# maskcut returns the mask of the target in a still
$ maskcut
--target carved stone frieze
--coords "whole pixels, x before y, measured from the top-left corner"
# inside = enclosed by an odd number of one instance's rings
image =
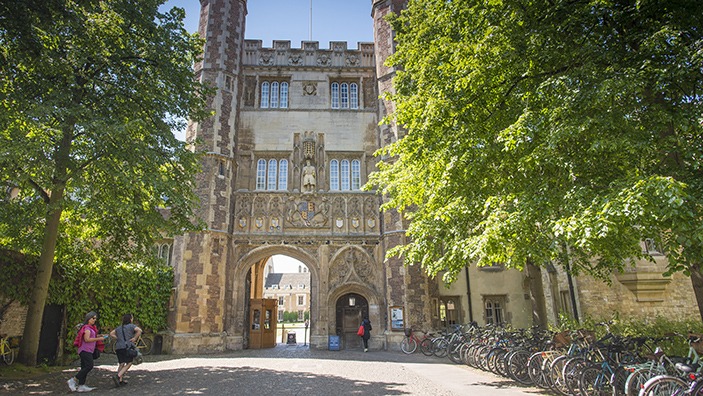
[[[368,256],[361,249],[354,247],[343,247],[330,265],[329,276],[329,281],[330,289],[334,289],[345,284],[354,282],[369,285],[373,285],[375,280],[372,263],[370,261]]]

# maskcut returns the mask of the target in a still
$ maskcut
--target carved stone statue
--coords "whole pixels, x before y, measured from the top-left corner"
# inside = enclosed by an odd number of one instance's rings
[[[303,190],[307,192],[314,192],[316,185],[316,175],[315,166],[311,165],[309,160],[307,160],[305,165],[303,169],[303,176],[302,180]]]

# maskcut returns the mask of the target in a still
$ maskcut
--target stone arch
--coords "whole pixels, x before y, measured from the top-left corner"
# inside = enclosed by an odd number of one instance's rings
[[[247,330],[243,327],[247,320],[248,310],[247,280],[249,270],[263,260],[274,255],[285,255],[300,261],[309,269],[310,279],[310,331],[311,337],[324,326],[320,318],[320,305],[319,290],[320,266],[317,258],[309,252],[293,245],[271,245],[267,244],[255,247],[234,260],[231,272],[231,277],[228,277],[228,289],[232,291],[227,293],[227,310],[231,319],[226,326],[227,332],[230,336],[228,342],[235,345],[233,349],[241,349],[246,343]]]

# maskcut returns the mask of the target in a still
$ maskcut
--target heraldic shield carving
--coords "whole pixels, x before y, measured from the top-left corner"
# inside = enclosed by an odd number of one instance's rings
[[[324,198],[318,202],[311,200],[302,200],[291,197],[288,204],[288,209],[286,219],[289,224],[296,227],[325,227],[328,223],[328,204]]]

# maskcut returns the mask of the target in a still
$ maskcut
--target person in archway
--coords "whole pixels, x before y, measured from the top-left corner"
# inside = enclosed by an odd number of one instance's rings
[[[372,330],[372,326],[370,321],[366,315],[360,324],[364,327],[364,335],[362,336],[364,347],[364,352],[368,352],[368,341],[370,337],[370,331]]]

